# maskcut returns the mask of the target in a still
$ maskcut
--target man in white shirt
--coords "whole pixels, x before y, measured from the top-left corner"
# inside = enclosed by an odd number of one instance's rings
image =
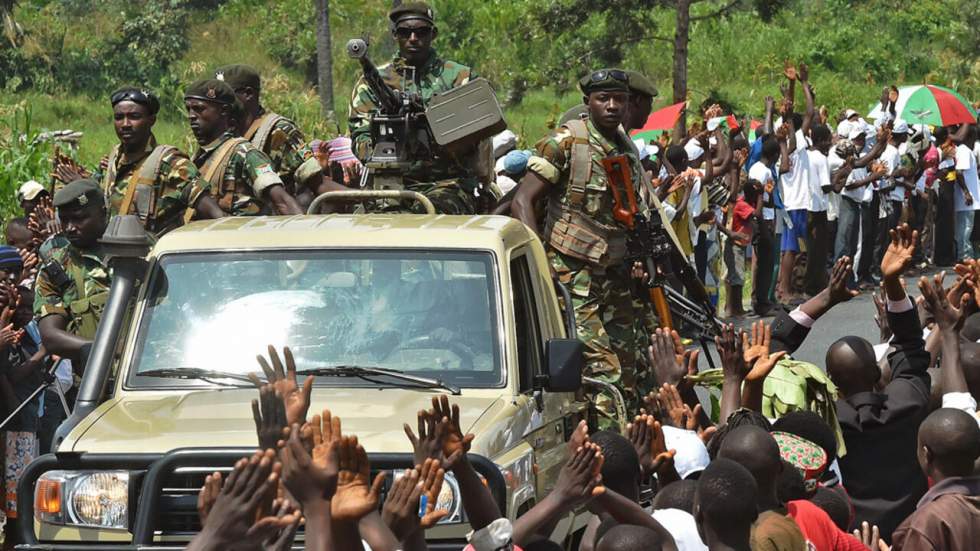
[[[807,152],[808,158],[808,172],[807,176],[810,198],[807,216],[807,265],[805,277],[804,290],[807,295],[814,296],[826,287],[828,279],[827,264],[829,243],[827,214],[830,200],[829,195],[832,191],[831,186],[830,169],[827,155],[831,146],[831,129],[824,125],[817,125],[812,128],[811,135],[813,144]]]
[[[884,221],[885,226],[883,231],[879,232],[879,236],[886,237],[888,231],[898,226],[901,218],[907,188],[906,183],[906,170],[902,168],[902,155],[900,150],[903,144],[907,141],[910,129],[907,123],[901,119],[896,119],[893,124],[888,144],[881,156],[881,160],[886,169],[886,175],[879,183],[879,189],[882,194],[881,200],[886,202],[886,208],[887,216]],[[879,263],[887,246],[887,238],[885,242],[876,247],[876,263]]]
[[[973,146],[977,139],[977,127],[971,124],[966,132],[965,139],[957,144],[955,156],[956,183],[955,206],[955,238],[957,250],[957,260],[973,259],[974,255],[971,238],[973,230],[974,211],[980,208],[980,183],[978,177],[977,161],[973,153]]]
[[[755,315],[766,316],[773,307],[769,299],[769,293],[774,265],[774,236],[775,214],[772,195],[775,185],[775,181],[772,170],[780,156],[780,147],[779,140],[773,136],[767,136],[763,141],[760,159],[749,168],[748,178],[760,182],[764,190],[762,217],[754,234],[753,241],[754,246],[753,255],[754,262],[752,304]]]
[[[784,303],[789,303],[796,299],[793,292],[791,276],[797,253],[800,251],[800,241],[806,239],[806,231],[807,211],[810,205],[808,144],[804,129],[796,130],[796,123],[800,123],[804,118],[794,113],[790,124],[793,132],[782,146],[785,151],[785,158],[781,160],[781,174],[779,180],[781,196],[787,215],[781,241],[781,254],[777,298]],[[788,166],[788,171],[782,172]]]

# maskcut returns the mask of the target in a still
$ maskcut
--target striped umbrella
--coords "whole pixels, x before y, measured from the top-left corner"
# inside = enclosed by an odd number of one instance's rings
[[[897,116],[910,124],[924,124],[936,126],[945,126],[964,123],[976,123],[977,113],[967,101],[959,94],[953,90],[941,86],[931,85],[916,85],[899,87],[899,96],[896,106]],[[881,105],[879,104],[868,115],[872,120],[882,117]]]

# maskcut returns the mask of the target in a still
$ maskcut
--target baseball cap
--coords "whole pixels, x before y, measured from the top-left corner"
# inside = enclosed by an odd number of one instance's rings
[[[851,129],[855,126],[848,119],[844,119],[838,124],[836,132],[839,137],[845,138],[849,136]]]
[[[848,109],[845,111],[844,118],[845,120],[849,120],[853,117],[858,115],[860,114],[856,111],[852,109]]]
[[[696,139],[691,139],[685,144],[684,149],[688,156],[688,161],[694,161],[698,159],[703,155],[704,151]]]
[[[662,426],[666,448],[676,450],[676,454],[674,458],[674,465],[678,474],[683,479],[694,473],[704,470],[711,461],[706,447],[696,432],[668,426]]]
[[[18,201],[33,200],[41,193],[46,191],[44,187],[41,184],[34,180],[29,180],[21,185],[16,194],[17,199]]]
[[[847,136],[848,140],[852,141],[859,138],[865,138],[867,133],[867,129],[863,126],[852,126]]]
[[[514,150],[507,153],[504,157],[503,166],[505,172],[511,175],[516,175],[522,173],[526,169],[528,161],[531,156],[531,152],[524,150]]]
[[[908,134],[910,130],[909,126],[905,120],[901,119],[896,119],[893,124],[892,130],[892,134]]]

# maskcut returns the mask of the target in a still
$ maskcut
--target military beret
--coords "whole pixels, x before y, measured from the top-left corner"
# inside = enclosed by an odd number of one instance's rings
[[[420,19],[426,21],[431,24],[434,24],[434,13],[430,6],[425,2],[406,2],[392,8],[388,15],[393,27],[400,22],[413,19]]]
[[[260,76],[258,72],[254,67],[243,64],[235,64],[221,67],[216,70],[215,77],[217,80],[221,80],[229,84],[235,90],[239,90],[246,87],[250,87],[256,90],[260,90]]]
[[[52,202],[54,207],[59,209],[83,207],[94,201],[104,201],[103,193],[98,183],[91,179],[80,179],[72,182],[56,192]]]
[[[130,86],[126,86],[118,89],[110,95],[110,100],[112,107],[123,101],[130,101],[145,106],[151,114],[157,114],[159,110],[160,104],[158,99],[154,93],[148,90]]]
[[[631,93],[646,95],[652,98],[658,96],[658,91],[651,81],[646,76],[639,72],[633,71],[626,71],[629,78],[629,85]]]
[[[198,99],[215,103],[231,105],[235,104],[237,100],[234,89],[227,83],[223,81],[215,79],[204,79],[194,83],[187,88],[185,92],[185,99]]]
[[[587,95],[593,92],[600,91],[614,91],[629,92],[630,88],[629,84],[630,80],[627,72],[621,69],[610,68],[606,69],[600,69],[582,77],[579,82],[579,86],[583,93]]]

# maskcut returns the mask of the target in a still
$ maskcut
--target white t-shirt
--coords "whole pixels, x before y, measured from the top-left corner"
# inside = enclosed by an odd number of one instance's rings
[[[888,144],[885,149],[880,158],[881,162],[885,164],[887,168],[887,175],[891,175],[896,169],[900,167],[900,153],[898,148],[892,144]],[[889,192],[888,199],[892,201],[904,201],[904,188],[896,184],[896,187]],[[889,185],[889,180],[883,179],[879,181],[879,186],[882,187]]]
[[[958,212],[976,210],[980,209],[980,183],[978,183],[977,161],[972,150],[965,145],[961,144],[957,146],[955,156],[955,168],[958,173],[962,174],[963,180],[971,194],[973,199],[972,205],[966,205],[965,197],[959,185],[955,185],[955,210]]]
[[[863,167],[856,167],[851,171],[846,180],[844,189],[842,190],[841,195],[855,201],[863,203],[870,203],[873,198],[873,192],[870,184],[854,189],[848,190],[846,186],[858,181],[865,179],[869,174],[867,168]]]
[[[749,178],[758,181],[764,186],[770,182],[775,182],[770,168],[759,160],[750,167],[749,174]],[[762,210],[763,220],[775,220],[775,211],[773,208],[765,207]],[[769,193],[764,192],[763,202],[769,202]]]
[[[780,175],[779,181],[781,188],[781,195],[784,207],[788,210],[806,210],[810,208],[810,196],[808,176],[809,170],[809,157],[807,153],[808,143],[801,129],[796,134],[796,149],[789,154],[790,164],[790,171]]]
[[[810,194],[810,206],[808,210],[812,212],[824,212],[828,210],[829,201],[828,194],[823,191],[823,186],[831,186],[830,169],[827,156],[817,150],[807,150],[808,158],[808,179]]]

